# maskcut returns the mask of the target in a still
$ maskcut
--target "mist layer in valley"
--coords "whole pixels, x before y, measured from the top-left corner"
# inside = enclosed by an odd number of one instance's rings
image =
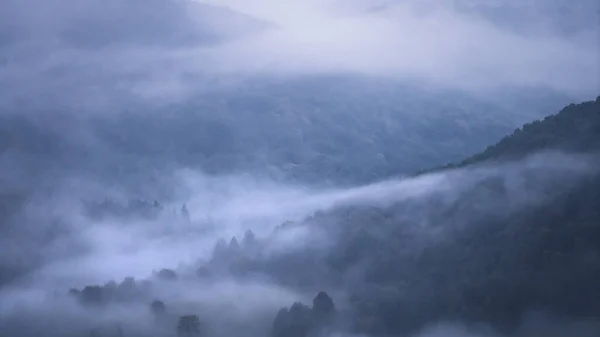
[[[578,306],[596,305],[588,287],[579,282],[597,271],[593,247],[580,241],[577,251],[560,256],[537,257],[535,244],[545,244],[543,233],[531,233],[521,227],[535,211],[554,204],[597,175],[597,157],[546,153],[499,165],[487,165],[346,189],[316,190],[276,184],[247,177],[212,177],[187,170],[178,175],[180,198],[158,203],[126,202],[131,196],[78,182],[49,199],[29,204],[26,215],[38,214],[46,220],[31,220],[3,241],[20,244],[7,258],[19,260],[25,251],[44,255],[30,274],[2,288],[2,331],[22,336],[42,333],[47,336],[84,335],[93,329],[122,329],[126,335],[174,335],[177,317],[192,313],[200,316],[203,335],[232,336],[245,332],[259,336],[270,335],[274,318],[279,309],[299,301],[310,303],[316,293],[324,291],[335,299],[337,311],[333,331],[355,331],[358,315],[373,315],[368,302],[391,301],[403,304],[402,315],[397,321],[409,334],[456,330],[463,337],[463,320],[490,322],[495,329],[521,323],[521,315],[532,315],[531,330],[524,335],[533,337],[553,315],[572,315],[571,308],[560,306],[561,301],[579,301]],[[478,317],[467,301],[480,290],[505,295],[493,282],[523,282],[522,278],[544,277],[544,273],[559,274],[562,267],[577,284],[547,281],[547,287],[566,287],[577,293],[559,295],[550,303],[533,303],[528,309],[498,306],[498,317]],[[41,230],[50,213],[54,218],[53,239],[42,242],[19,240],[19,231]],[[163,321],[156,321],[150,303],[158,299],[168,308]],[[592,332],[593,321],[565,321],[564,325],[582,326],[582,333]],[[545,258],[565,258],[564,265],[546,266]],[[110,203],[123,206],[129,212],[116,212]],[[463,313],[439,305],[467,307]],[[528,269],[530,263],[541,263],[540,270]],[[95,205],[84,200],[100,200]],[[356,308],[355,301],[365,301]]]
[[[5,0],[0,3],[0,336],[270,336],[274,337],[341,336],[481,337],[594,336],[599,329],[600,236],[598,231],[600,100],[562,106],[592,98],[600,92],[597,3],[588,0],[566,4],[555,1],[361,1],[309,0],[295,3],[270,0],[237,1],[105,0]]]

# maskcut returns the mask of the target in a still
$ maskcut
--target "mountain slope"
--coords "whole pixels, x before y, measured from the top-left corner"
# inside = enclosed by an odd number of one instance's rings
[[[328,214],[322,214],[308,222],[313,224],[338,223],[335,247],[327,257],[328,265],[308,268],[316,273],[325,268],[335,268],[342,280],[332,285],[323,281],[323,287],[332,289],[352,284],[352,318],[359,332],[377,335],[382,333],[401,334],[420,329],[429,324],[446,321],[489,324],[499,330],[509,333],[517,331],[528,313],[538,311],[564,318],[600,319],[600,294],[595,284],[600,274],[600,211],[596,205],[600,198],[599,145],[600,100],[569,106],[556,115],[525,126],[487,150],[455,166],[463,168],[455,172],[440,173],[455,184],[451,193],[441,192],[430,194],[424,199],[399,202],[390,207],[347,207]],[[585,157],[583,173],[574,168],[582,165],[579,157],[546,155],[526,157],[537,152],[550,149],[588,153],[591,157]],[[331,280],[331,276],[322,274],[323,280]],[[296,275],[298,281],[304,276]],[[416,179],[429,179],[425,176]]]
[[[461,158],[476,152],[482,144],[492,143],[524,121],[540,117],[543,112],[563,104],[568,98],[560,96],[549,100],[544,93],[528,93],[521,96],[487,98],[451,90],[425,90],[394,81],[346,75],[342,76],[318,76],[294,79],[252,78],[232,87],[215,85],[216,89],[199,92],[188,100],[166,105],[156,105],[128,100],[118,101],[119,107],[100,113],[93,112],[76,118],[70,117],[70,107],[60,113],[54,109],[52,118],[47,116],[47,108],[36,108],[28,115],[0,117],[4,122],[0,137],[0,150],[35,152],[32,146],[38,141],[54,149],[54,164],[78,169],[99,179],[115,179],[119,176],[104,174],[118,165],[121,177],[142,178],[138,166],[139,162],[158,171],[179,167],[188,167],[212,174],[252,173],[280,180],[314,184],[353,185],[381,180],[396,174],[406,174]],[[522,111],[514,112],[511,105],[523,106]],[[130,180],[120,179],[126,185]]]
[[[327,320],[333,329],[376,336],[406,335],[441,322],[487,325],[510,336],[519,332],[529,313],[540,312],[563,319],[600,319],[600,293],[597,287],[600,270],[600,186],[597,146],[600,133],[595,132],[600,112],[600,100],[570,106],[554,116],[526,127],[500,142],[502,151],[482,156],[461,168],[398,182],[387,182],[397,187],[374,186],[373,201],[366,197],[356,205],[340,205],[329,210],[317,213],[301,222],[284,224],[268,237],[257,238],[249,231],[242,241],[218,242],[211,261],[196,265],[198,282],[218,283],[233,278],[244,281],[265,277],[279,285],[298,290],[316,293],[324,289],[329,290],[337,304],[335,314]],[[310,307],[295,304],[276,315],[273,336],[306,336],[312,328],[324,328]],[[115,286],[91,287],[73,293],[87,305],[105,305]],[[314,234],[304,237],[305,244],[295,249],[274,254],[271,250],[281,237],[293,238],[298,232]],[[139,300],[146,301],[152,297],[141,285],[135,293]],[[595,336],[593,330],[578,332],[577,337]],[[407,190],[425,189],[409,197],[402,197]],[[579,153],[592,151],[582,156],[563,153],[568,150]],[[543,151],[554,148],[563,150],[562,154]]]
[[[600,150],[600,101],[600,96],[594,101],[590,101],[578,104],[572,104],[564,108],[557,114],[545,117],[543,120],[539,120],[526,124],[521,128],[516,129],[513,133],[495,144],[487,148],[482,152],[455,165],[451,164],[447,167],[460,167],[489,160],[502,160],[519,158],[537,151],[550,150],[585,152],[595,152]]]

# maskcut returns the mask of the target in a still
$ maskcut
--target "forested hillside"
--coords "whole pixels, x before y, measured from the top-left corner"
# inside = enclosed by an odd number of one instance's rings
[[[0,337],[598,337],[600,321],[600,99],[571,105],[597,95],[600,89],[597,41],[598,1],[524,0],[307,0],[0,0]]]
[[[300,79],[252,78],[229,86],[216,84],[214,88],[201,91],[190,100],[162,105],[154,105],[133,100],[117,100],[119,107],[74,117],[70,113],[51,108],[36,107],[24,114],[9,113],[0,117],[0,151],[6,154],[5,163],[23,166],[22,170],[31,171],[30,180],[41,174],[35,171],[49,164],[58,175],[67,167],[101,180],[132,185],[150,182],[147,172],[167,172],[174,167],[186,167],[220,175],[250,173],[288,182],[317,184],[352,185],[377,181],[395,175],[402,175],[463,158],[477,152],[485,144],[493,143],[521,123],[540,117],[568,102],[568,96],[533,90],[519,94],[508,93],[497,96],[480,96],[453,90],[434,90],[410,86],[406,83],[360,76],[340,75],[336,76],[313,76]],[[140,165],[149,169],[140,172]]]
[[[578,104],[571,104],[564,108],[557,114],[548,116],[543,119],[526,124],[501,140],[496,144],[488,147],[484,151],[465,160],[456,165],[452,164],[447,167],[459,167],[490,160],[497,160],[516,159],[538,151],[553,150],[584,153],[593,153],[600,150],[600,116],[600,96],[594,101],[590,101]]]
[[[372,322],[360,327],[364,333],[386,332],[394,334],[415,330],[437,321],[455,321],[490,324],[501,331],[512,332],[517,331],[528,313],[539,311],[562,317],[579,318],[600,317],[599,292],[594,282],[600,275],[600,213],[596,205],[600,198],[599,151],[600,129],[600,99],[593,101],[570,105],[557,114],[524,126],[482,153],[454,166],[463,168],[455,172],[440,172],[459,185],[471,179],[466,188],[451,198],[446,192],[431,196],[425,200],[397,203],[386,209],[348,207],[336,215],[324,215],[340,222],[354,233],[339,241],[332,263],[344,275],[360,264],[364,265],[364,282],[353,298],[359,321]],[[582,164],[577,157],[557,156],[528,157],[540,151],[554,151],[565,153],[587,154],[585,175],[574,168]],[[423,231],[437,233],[441,238],[423,238]],[[332,223],[330,218],[315,223]]]
[[[249,230],[243,238],[217,241],[211,259],[175,271],[166,269],[155,274],[153,279],[136,283],[133,279],[75,290],[70,293],[85,307],[111,307],[112,303],[148,303],[158,295],[166,309],[158,310],[167,333],[176,320],[173,314],[181,311],[179,297],[169,298],[167,290],[191,282],[205,287],[234,278],[240,282],[266,278],[275,284],[317,296],[312,306],[296,303],[273,314],[272,336],[307,336],[316,332],[330,333],[341,331],[366,334],[370,336],[403,336],[412,334],[428,326],[446,322],[485,326],[509,336],[522,332],[530,314],[539,313],[564,320],[590,319],[593,323],[600,315],[600,293],[596,284],[600,274],[600,212],[596,204],[600,197],[600,175],[598,169],[598,122],[600,118],[600,99],[569,106],[557,114],[527,125],[480,154],[447,171],[419,176],[405,181],[391,182],[390,192],[375,194],[374,200],[364,199],[357,205],[341,204],[329,210],[318,212],[303,221],[284,223],[267,237],[257,237]],[[213,327],[228,321],[208,308],[198,310],[204,333],[211,336]],[[303,237],[307,242],[292,250],[273,253],[282,239],[302,233],[313,233]],[[429,187],[408,199],[399,197],[408,189]],[[255,331],[267,332],[260,321],[243,323]],[[580,331],[579,336],[594,336],[594,326]],[[244,324],[228,326],[229,333],[243,328]]]
[[[353,298],[359,318],[372,323],[359,327],[369,333],[403,333],[437,321],[463,321],[490,324],[503,332],[517,331],[528,313],[539,311],[560,317],[581,318],[600,317],[600,293],[594,283],[600,275],[600,213],[596,205],[600,197],[599,153],[600,147],[600,98],[593,101],[569,105],[557,114],[524,126],[483,152],[453,167],[462,167],[460,171],[444,173],[459,184],[463,174],[477,176],[469,186],[449,201],[444,193],[416,202],[402,202],[386,209],[350,207],[340,212],[341,222],[355,233],[342,240],[336,250],[333,266],[347,272],[359,262],[365,263],[365,284],[384,290],[363,293]],[[577,157],[543,156],[519,161],[540,151],[555,151],[590,155],[586,160],[586,174],[562,169],[581,165]],[[426,227],[444,237],[427,242],[413,225]]]

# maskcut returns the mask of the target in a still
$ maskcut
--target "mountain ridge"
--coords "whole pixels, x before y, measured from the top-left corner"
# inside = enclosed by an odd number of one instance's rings
[[[519,144],[499,146],[503,151],[492,150],[460,168],[434,174],[447,174],[450,181],[455,181],[452,190],[436,190],[419,198],[393,202],[389,206],[365,205],[361,206],[341,205],[325,212],[318,212],[299,223],[284,223],[269,238],[256,238],[252,232],[247,232],[241,246],[234,237],[228,246],[224,239],[217,242],[211,261],[200,262],[196,275],[201,282],[216,282],[233,276],[246,281],[263,274],[281,285],[313,292],[339,304],[324,325],[329,329],[375,336],[401,335],[414,333],[432,324],[457,321],[467,325],[486,325],[509,336],[519,332],[530,311],[543,312],[553,317],[570,318],[600,318],[600,296],[595,283],[600,274],[600,211],[594,203],[600,198],[600,173],[597,156],[583,163],[568,155],[530,155],[548,148],[579,151],[589,149],[585,144],[592,138],[595,150],[600,133],[595,132],[600,113],[600,99],[571,105],[556,114],[516,131],[497,144]],[[324,328],[321,317],[314,316],[314,308],[297,303],[274,314],[272,337],[297,336],[304,337]],[[318,243],[278,255],[261,253],[277,236],[303,229],[319,229],[319,235],[331,241],[329,247],[321,247]],[[107,298],[94,296],[103,288],[86,288],[72,292],[87,305],[106,305]],[[330,298],[322,289],[337,289]],[[173,271],[163,272],[174,283]],[[492,160],[498,154],[503,154],[501,162]],[[428,179],[426,174],[414,179]]]

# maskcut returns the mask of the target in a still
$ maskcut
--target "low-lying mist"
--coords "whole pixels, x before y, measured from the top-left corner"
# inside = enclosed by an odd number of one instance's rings
[[[172,315],[198,314],[210,336],[235,336],[236,331],[250,331],[258,337],[267,334],[278,309],[298,301],[308,302],[319,290],[328,290],[342,310],[353,292],[370,291],[365,262],[378,256],[367,249],[360,258],[341,271],[327,261],[338,254],[352,234],[365,230],[379,239],[381,249],[388,249],[398,234],[405,238],[397,254],[409,256],[427,250],[446,249],[453,240],[468,231],[486,231],[479,219],[506,219],[525,210],[543,205],[567,192],[587,177],[596,173],[595,157],[545,152],[517,162],[499,163],[380,182],[362,187],[317,189],[265,181],[248,176],[211,176],[189,169],[176,171],[176,191],[172,199],[138,204],[129,202],[131,214],[115,213],[106,206],[139,198],[86,181],[68,184],[49,198],[31,203],[21,210],[30,222],[22,224],[2,240],[14,244],[2,246],[3,263],[9,260],[18,261],[27,250],[42,256],[41,260],[27,274],[1,289],[0,330],[6,335],[32,336],[43,331],[45,336],[80,336],[96,325],[120,323],[128,336],[137,331],[156,334],[148,306],[153,299],[165,301]],[[69,288],[120,280],[133,276],[144,294],[131,302],[113,303],[103,309],[86,309],[66,295]],[[235,236],[245,250],[256,242],[248,256],[256,269],[248,274],[220,268],[217,256],[219,238],[228,240]],[[441,327],[423,332],[422,336],[455,335],[472,336],[459,329]],[[177,279],[157,279],[157,271],[167,267],[178,274]],[[27,241],[29,235],[38,236],[49,231],[36,231],[45,226],[53,226],[52,236]],[[213,276],[199,279],[197,269],[206,263]],[[90,213],[89,204],[105,200],[100,213]],[[155,209],[151,216],[143,216],[144,207]],[[311,276],[301,280],[292,278],[303,274]]]
[[[592,336],[597,329],[600,301],[596,283],[600,276],[596,205],[586,197],[598,190],[598,153],[543,152],[520,159],[498,161],[413,176],[407,174],[469,157],[523,123],[547,115],[572,101],[591,97],[600,91],[597,2],[589,0],[565,4],[558,1],[462,1],[312,0],[289,2],[277,0],[2,0],[0,8],[0,337],[169,336],[200,330],[202,336],[303,337],[310,331],[314,336],[485,337]],[[573,109],[578,117],[545,121],[520,131],[525,150],[559,147],[594,113],[597,100]],[[596,126],[590,124],[575,142],[575,149],[590,149]],[[550,122],[569,131],[558,137],[538,125]]]

